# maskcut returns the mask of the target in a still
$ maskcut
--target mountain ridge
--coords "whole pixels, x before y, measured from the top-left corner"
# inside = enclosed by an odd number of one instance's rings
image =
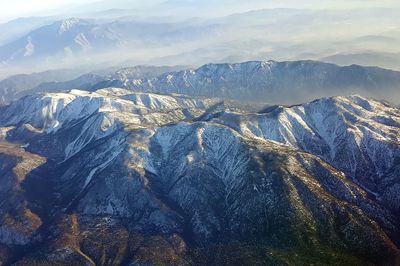
[[[364,67],[357,65],[353,65],[342,67],[332,64],[309,60],[279,62],[271,61],[251,61],[234,64],[208,64],[196,69],[185,70],[178,72],[165,73],[154,79],[124,80],[109,80],[94,86],[93,90],[110,86],[123,87],[138,91],[187,94],[195,96],[206,96],[252,101],[256,100],[263,101],[267,99],[274,103],[296,103],[311,100],[308,95],[313,95],[315,98],[345,94],[362,93],[375,98],[399,101],[397,91],[400,85],[400,72],[374,67]]]
[[[104,248],[106,258],[115,264],[141,262],[139,263],[197,265],[228,265],[235,262],[277,264],[290,264],[296,261],[344,264],[397,263],[400,259],[398,216],[400,208],[396,199],[400,186],[396,164],[400,157],[400,110],[384,103],[359,96],[326,98],[297,106],[272,108],[262,113],[243,111],[229,104],[221,104],[221,99],[135,92],[128,89],[108,88],[93,92],[74,90],[70,92],[28,96],[1,109],[0,126],[9,149],[1,151],[0,161],[15,170],[23,166],[15,155],[20,148],[47,160],[44,165],[29,164],[19,179],[10,171],[0,168],[2,188],[8,191],[0,200],[7,203],[0,210],[6,219],[0,229],[0,243],[9,243],[21,239],[22,246],[32,246],[30,253],[19,253],[20,246],[7,248],[0,245],[1,260],[28,264],[45,260],[51,263],[82,263],[90,261],[100,264]],[[353,165],[353,155],[368,163],[371,157],[374,165]],[[51,191],[50,198],[44,197],[46,190]],[[7,206],[19,206],[13,212]],[[25,231],[21,229],[23,224],[29,224]]]
[[[6,103],[21,96],[32,93],[51,92],[61,92],[74,88],[92,91],[103,88],[112,87],[121,87],[139,91],[152,92],[166,94],[174,93],[208,97],[217,97],[236,100],[254,102],[254,101],[263,102],[268,99],[269,104],[279,103],[284,104],[295,104],[312,100],[311,95],[316,98],[326,97],[338,95],[350,95],[356,93],[379,99],[389,101],[395,104],[399,101],[397,91],[400,85],[400,72],[376,67],[366,67],[357,65],[343,66],[311,60],[295,61],[286,61],[282,62],[271,60],[267,61],[251,61],[233,64],[225,63],[204,65],[198,68],[186,68],[182,66],[172,67],[164,67],[140,66],[110,71],[97,74],[96,70],[91,75],[83,75],[73,80],[38,84],[34,87],[23,88],[21,92],[17,91],[12,94],[15,89],[2,85],[0,89],[6,90],[11,95],[3,95],[2,104]]]

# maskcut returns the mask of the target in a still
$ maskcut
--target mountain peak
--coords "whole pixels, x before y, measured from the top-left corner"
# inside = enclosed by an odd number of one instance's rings
[[[77,18],[70,18],[58,22],[59,26],[59,30],[58,33],[61,34],[70,30],[70,29],[83,22],[84,20]]]

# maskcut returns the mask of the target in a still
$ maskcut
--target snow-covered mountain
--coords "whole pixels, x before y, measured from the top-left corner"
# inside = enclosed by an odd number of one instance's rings
[[[76,90],[70,92],[28,96],[1,108],[0,127],[0,261],[6,263],[32,264],[41,262],[70,264],[159,265],[229,265],[236,264],[289,265],[301,263],[363,265],[370,263],[396,265],[400,258],[399,198],[400,192],[400,110],[385,103],[358,96],[325,98],[297,106],[274,106],[257,113],[246,111],[215,98],[147,93],[118,88],[108,88],[91,92]]]
[[[133,67],[126,67],[121,69],[117,67],[97,70],[81,75],[88,70],[78,68],[74,69],[67,69],[47,71],[38,73],[19,75],[12,76],[0,81],[0,105],[5,105],[24,96],[38,93],[53,92],[63,92],[77,88],[85,90],[91,90],[95,85],[100,86],[105,82],[109,83],[109,80],[123,80],[127,81],[136,79],[153,78],[158,76],[164,73],[184,69],[183,66],[137,66]]]
[[[274,103],[287,103],[291,104],[311,100],[312,98],[359,93],[377,98],[396,102],[400,101],[398,92],[400,87],[400,72],[371,67],[365,67],[354,65],[344,67],[315,61],[299,61],[287,62],[265,61],[252,61],[238,64],[207,64],[195,70],[185,70],[177,72],[166,73],[153,79],[118,79],[106,81],[95,86],[96,89],[112,86],[118,86],[140,91],[163,93],[181,93],[196,96],[217,97],[235,99],[243,101],[258,101]]]
[[[17,75],[0,82],[0,103],[5,104],[29,94],[48,92],[64,92],[74,88],[94,91],[102,88],[115,87],[127,88],[136,91],[143,91],[167,94],[177,93],[195,96],[216,97],[227,99],[234,99],[244,102],[250,101],[292,104],[310,100],[314,97],[327,97],[337,95],[349,95],[358,93],[379,99],[384,99],[394,103],[400,103],[398,92],[400,85],[400,72],[370,67],[366,67],[354,65],[343,67],[316,61],[299,61],[287,62],[265,61],[253,61],[237,64],[209,64],[196,69],[192,69],[182,66],[168,67],[146,66],[127,67],[117,70],[113,68],[102,71],[94,71],[76,78],[79,69],[47,72],[30,75]],[[74,79],[70,79],[71,73],[75,74]]]

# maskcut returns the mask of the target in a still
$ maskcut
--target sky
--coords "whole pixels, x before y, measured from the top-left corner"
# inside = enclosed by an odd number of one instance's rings
[[[36,1],[28,0],[1,0],[0,18],[3,20],[12,19],[18,17],[37,15],[47,15],[57,10],[68,7],[76,6],[83,3],[92,3],[97,1],[95,0],[34,0]]]
[[[278,7],[295,8],[315,8],[344,9],[355,8],[382,7],[400,8],[400,1],[396,0],[211,0],[204,0],[200,1],[188,0],[149,0],[145,1],[141,0],[34,0],[0,0],[1,4],[0,15],[0,20],[3,21],[13,19],[18,17],[48,15],[60,14],[64,10],[72,10],[81,7],[89,9],[92,8],[94,3],[105,8],[116,8],[137,7],[141,5],[152,3],[156,5],[161,2],[169,3],[170,6],[181,6],[187,4],[194,4],[205,3],[205,5],[213,5],[220,2],[224,2],[232,6],[236,6],[242,8],[274,8]]]

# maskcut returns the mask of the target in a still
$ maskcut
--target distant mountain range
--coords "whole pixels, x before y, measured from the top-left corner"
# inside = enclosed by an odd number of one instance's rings
[[[103,54],[121,49],[126,49],[131,45],[140,46],[142,50],[145,45],[151,45],[151,43],[158,42],[158,45],[166,44],[171,41],[188,41],[197,39],[203,36],[213,34],[213,26],[205,27],[197,27],[189,23],[184,24],[170,23],[149,23],[130,20],[117,20],[109,22],[102,20],[90,20],[75,18],[55,22],[33,30],[21,37],[0,47],[0,61],[4,64],[20,64],[37,63],[37,60],[49,61],[54,63],[58,60],[68,60],[70,57],[86,55],[90,56]]]
[[[95,73],[86,74],[71,80],[60,80],[52,79],[50,75],[42,74],[47,80],[30,81],[38,75],[17,76],[0,82],[1,103],[5,104],[26,95],[44,92],[61,92],[73,89],[81,89],[92,91],[103,88],[112,87],[127,88],[134,91],[152,92],[166,94],[176,93],[194,96],[215,97],[251,102],[263,102],[289,104],[302,102],[310,100],[314,97],[324,97],[338,95],[347,95],[358,93],[372,97],[389,101],[396,103],[400,102],[400,96],[398,92],[400,87],[400,72],[373,67],[366,67],[355,65],[342,67],[332,64],[314,61],[299,61],[287,62],[265,61],[252,61],[238,64],[208,64],[196,69],[186,69],[182,66],[172,67],[162,67],[142,66],[101,73]],[[23,86],[17,84],[28,84]]]
[[[197,96],[218,97],[249,101],[264,101],[284,103],[292,103],[306,101],[314,97],[321,97],[359,93],[381,99],[399,101],[400,72],[373,67],[364,67],[357,65],[341,67],[333,64],[311,61],[278,62],[272,61],[254,61],[237,64],[211,64],[205,65],[195,70],[187,70],[171,73],[166,73],[154,79],[134,80],[113,80],[98,84],[95,88],[114,86],[129,88],[133,90],[162,93],[179,93]]]
[[[37,72],[51,69],[72,68],[78,65],[101,65],[105,68],[127,62],[131,65],[194,65],[199,66],[209,62],[238,62],[264,58],[280,61],[307,59],[325,61],[342,65],[355,64],[377,66],[398,70],[400,33],[391,25],[400,22],[397,9],[356,9],[347,11],[285,8],[256,9],[256,6],[265,5],[259,0],[252,11],[245,7],[242,12],[234,11],[220,3],[215,3],[212,8],[191,2],[179,3],[173,1],[157,4],[159,13],[151,8],[151,3],[144,9],[134,9],[91,10],[91,12],[77,12],[71,17],[41,17],[21,18],[0,25],[0,76],[5,77],[15,74]],[[353,34],[348,34],[342,30],[342,25],[348,25],[363,30]],[[187,14],[199,14],[195,10],[210,16],[191,17]],[[234,6],[247,5],[236,1]],[[381,27],[364,27],[368,25],[381,25]],[[310,27],[314,29],[312,35],[309,31]],[[328,34],[327,28],[331,29]]]
[[[27,95],[46,92],[56,92],[67,91],[75,88],[90,90],[97,84],[109,79],[128,80],[147,78],[153,78],[163,73],[186,68],[183,66],[168,67],[144,66],[135,66],[137,67],[122,68],[117,70],[114,68],[101,69],[82,75],[82,69],[71,69],[55,70],[31,74],[29,75],[15,75],[0,81],[0,105],[4,105],[12,101]]]
[[[400,53],[385,53],[367,52],[362,53],[348,54],[337,54],[325,57],[319,58],[323,61],[340,65],[346,65],[350,61],[354,62],[355,64],[367,66],[385,66],[390,69],[399,70],[400,68]]]
[[[56,19],[51,17],[25,17],[21,18],[15,19],[5,23],[0,24],[0,45],[3,45],[13,41],[25,35],[31,31],[52,23]]]
[[[47,71],[39,73],[27,74],[21,74],[10,77],[0,81],[0,105],[3,105],[9,102],[25,95],[26,91],[38,86],[43,83],[53,81],[53,82],[57,81],[60,82],[65,81],[76,78],[81,75],[81,70],[77,69],[75,70],[65,69],[57,70]]]
[[[29,91],[21,92],[21,95],[36,92],[63,91],[74,88],[93,90],[110,87],[117,87],[128,88],[132,90],[162,93],[179,93],[196,96],[218,97],[248,101],[266,101],[285,103],[292,103],[310,100],[310,97],[315,96],[323,97],[344,94],[362,93],[369,96],[394,102],[399,102],[398,90],[400,82],[400,72],[373,67],[366,67],[355,65],[341,67],[337,65],[314,61],[299,61],[287,62],[265,61],[254,61],[236,64],[208,64],[196,69],[173,71],[174,67],[138,67],[122,69],[113,74],[101,75],[85,75],[70,81],[42,84]],[[179,66],[174,69],[182,69],[185,67]],[[19,98],[14,96],[10,99]]]

